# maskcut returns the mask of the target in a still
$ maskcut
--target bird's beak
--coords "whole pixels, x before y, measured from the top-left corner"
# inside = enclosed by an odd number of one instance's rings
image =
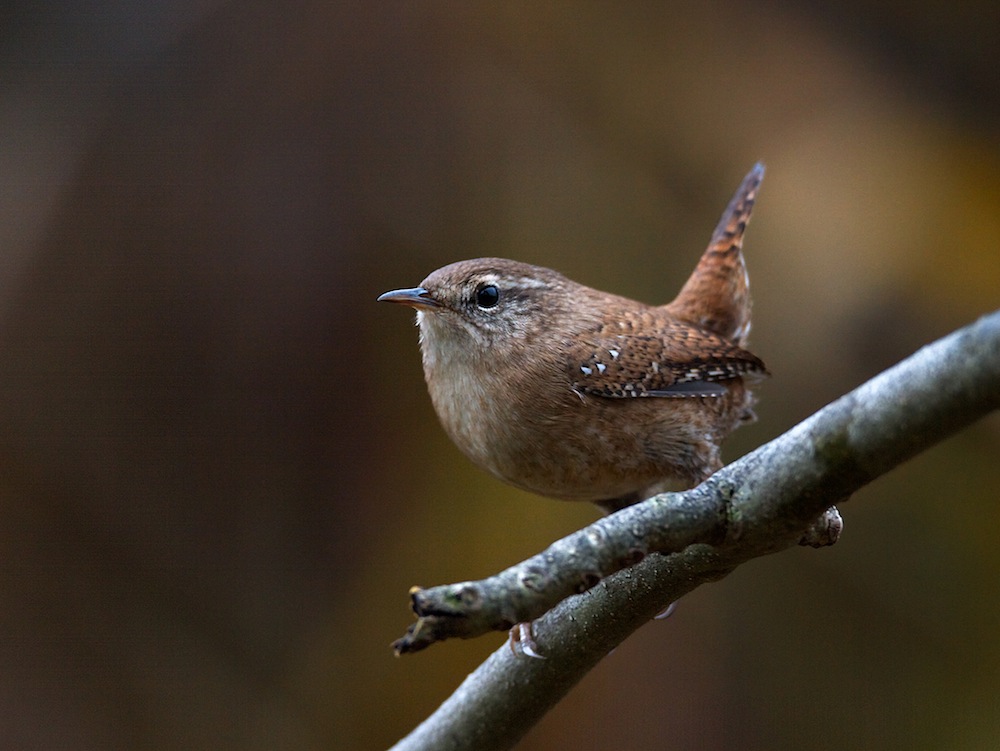
[[[432,309],[441,307],[441,303],[432,297],[430,293],[425,289],[421,287],[416,288],[402,289],[390,291],[378,296],[377,301],[383,301],[402,304],[418,309]]]

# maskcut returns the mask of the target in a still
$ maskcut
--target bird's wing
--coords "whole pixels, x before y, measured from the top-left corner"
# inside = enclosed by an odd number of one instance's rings
[[[659,321],[656,336],[629,332],[617,333],[606,326],[592,335],[578,338],[570,348],[568,366],[573,389],[581,393],[612,398],[633,397],[717,397],[726,394],[726,383],[737,378],[760,379],[768,374],[763,362],[747,351],[713,334],[680,322]]]

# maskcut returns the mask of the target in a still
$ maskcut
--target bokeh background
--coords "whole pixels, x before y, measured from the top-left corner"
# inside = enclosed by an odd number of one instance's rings
[[[505,567],[598,516],[595,509],[533,497],[499,484],[463,459],[438,427],[424,388],[411,316],[374,298],[455,259],[498,254],[556,268],[580,281],[652,302],[669,300],[692,269],[733,189],[758,158],[769,167],[746,245],[756,303],[753,345],[775,374],[760,390],[759,421],[730,440],[729,459],[754,448],[911,351],[1000,305],[1000,64],[997,3],[870,2],[380,3],[65,0],[56,4],[8,2],[0,13],[0,736],[5,749],[382,749],[433,710],[504,637],[450,643],[398,660],[388,646],[410,624],[406,588],[480,577]],[[833,550],[795,550],[753,563],[684,599],[672,619],[645,627],[604,662],[521,743],[520,749],[995,748],[1000,741],[1000,469],[1000,420],[992,416],[873,484],[845,506],[846,535]]]

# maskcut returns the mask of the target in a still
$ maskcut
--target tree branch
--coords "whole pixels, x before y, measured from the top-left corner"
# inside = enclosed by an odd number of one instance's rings
[[[839,532],[839,516],[826,510],[878,476],[1000,406],[1000,312],[995,312],[927,347],[814,414],[793,429],[716,473],[699,487],[681,494],[664,494],[618,512],[558,542],[540,554],[489,579],[410,592],[419,619],[395,646],[398,653],[414,651],[449,636],[469,637],[534,618],[534,637],[547,660],[529,659],[504,646],[488,658],[433,715],[394,748],[398,751],[421,749],[508,749],[606,654],[665,606],[703,583],[718,580],[749,559],[783,550],[804,538],[810,545],[833,541]]]

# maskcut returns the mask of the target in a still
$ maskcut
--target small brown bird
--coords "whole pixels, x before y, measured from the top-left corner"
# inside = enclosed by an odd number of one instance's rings
[[[754,418],[749,384],[768,374],[762,361],[743,348],[750,329],[750,298],[741,242],[764,171],[759,163],[751,170],[732,199],[696,269],[673,302],[653,307],[579,284],[554,271],[506,259],[482,258],[457,262],[434,271],[417,288],[389,291],[377,299],[416,308],[426,382],[437,414],[454,443],[477,464],[514,486],[558,499],[591,501],[612,512],[678,483],[690,488],[721,467],[720,444],[736,427]]]

